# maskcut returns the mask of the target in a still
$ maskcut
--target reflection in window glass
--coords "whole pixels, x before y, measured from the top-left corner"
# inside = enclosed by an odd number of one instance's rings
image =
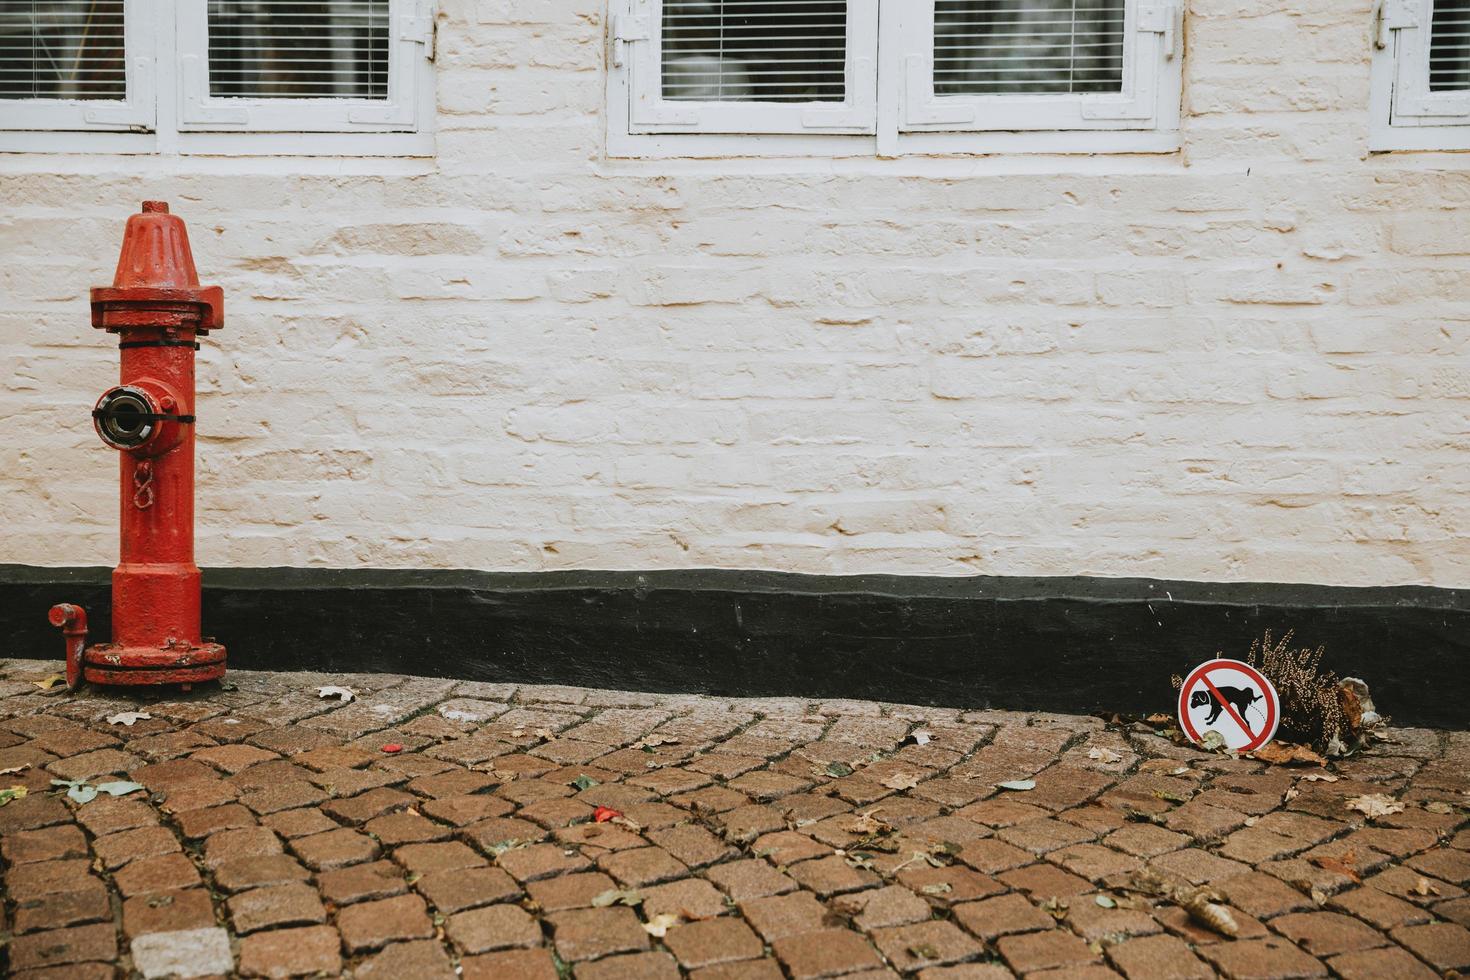
[[[0,99],[58,99],[123,100],[126,96],[123,0],[3,0],[0,4]]]
[[[1122,88],[1124,0],[935,0],[934,89],[937,95],[1010,95],[1119,92]]]
[[[281,98],[387,98],[388,91],[389,30],[388,0],[327,0],[315,3],[286,0],[208,0],[209,94],[216,97]]]
[[[795,0],[665,0],[662,11],[662,90],[664,99],[731,102],[770,102],[843,101],[845,97],[846,2]]]

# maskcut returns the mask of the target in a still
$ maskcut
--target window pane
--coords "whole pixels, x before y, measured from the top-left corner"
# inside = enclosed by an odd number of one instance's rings
[[[769,102],[844,101],[847,3],[806,0],[665,0],[662,13],[662,87],[664,99],[739,102]]]
[[[126,96],[123,0],[5,0],[0,3],[0,99],[88,99],[123,100]]]
[[[1470,89],[1470,0],[1435,0],[1434,4],[1429,62],[1429,91],[1463,90]]]
[[[386,98],[388,93],[389,27],[388,0],[326,0],[310,4],[291,0],[210,0],[208,10],[209,94],[216,97],[283,98]]]
[[[934,50],[934,89],[937,95],[1089,93],[1120,92],[1122,87],[1124,0],[936,0]]]

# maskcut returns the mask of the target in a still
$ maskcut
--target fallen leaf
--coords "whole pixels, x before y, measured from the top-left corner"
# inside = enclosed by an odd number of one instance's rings
[[[907,951],[913,956],[918,959],[931,960],[938,959],[940,955],[936,947],[931,944],[917,944],[907,947]]]
[[[389,743],[382,746],[381,751],[386,754],[397,754],[403,751],[403,745],[396,743]]]
[[[438,713],[447,720],[457,722],[473,723],[483,720],[483,716],[472,712],[455,709],[448,709],[441,706]]]
[[[1300,795],[1300,791],[1295,785],[1287,788],[1283,795],[1283,803],[1289,803]]]
[[[1203,749],[1213,752],[1220,751],[1226,748],[1226,743],[1224,737],[1217,731],[1211,730],[1204,733],[1200,740],[1199,744]]]
[[[30,763],[24,763],[20,765],[3,769],[0,769],[0,776],[16,774],[32,767]]]
[[[1036,780],[1026,779],[1002,782],[995,784],[997,788],[1006,790],[1017,791],[1027,791],[1034,790],[1036,786]]]
[[[1095,903],[1100,907],[1108,909],[1112,909],[1117,907],[1117,902],[1108,895],[1099,894],[1095,898]]]
[[[893,775],[886,779],[881,781],[881,785],[894,790],[901,791],[916,787],[920,783],[920,778],[913,774],[900,772]]]
[[[945,882],[941,882],[921,887],[921,893],[927,895],[936,896],[950,893],[953,889],[952,884]]]
[[[643,896],[635,890],[626,890],[610,889],[592,897],[591,904],[595,907],[609,907],[616,904],[635,906],[643,903]]]
[[[635,744],[638,748],[652,749],[664,745],[670,745],[679,744],[679,739],[665,735],[653,734],[646,737]]]
[[[1041,909],[1059,922],[1067,918],[1069,907],[1068,903],[1063,902],[1054,897],[1042,904]]]
[[[98,789],[88,785],[84,780],[62,780],[52,779],[50,785],[67,787],[67,796],[79,805],[83,805],[92,801],[98,794]]]
[[[1089,751],[1088,758],[1106,764],[1110,764],[1119,762],[1123,759],[1120,754],[1110,749],[1102,747],[1095,747]]]
[[[114,796],[121,796],[146,788],[140,783],[129,781],[112,781],[99,784],[96,789]]]
[[[146,712],[121,712],[106,717],[105,721],[109,724],[120,724],[131,728],[135,722],[142,720],[151,720],[152,716]]]
[[[1316,782],[1318,781],[1331,783],[1339,780],[1339,776],[1324,772],[1319,773],[1308,773],[1303,778],[1307,781]]]
[[[1169,897],[1187,911],[1192,919],[1222,935],[1233,938],[1238,934],[1239,928],[1228,907],[1221,903],[1218,894],[1207,888],[1178,887],[1172,890]]]
[[[830,762],[821,770],[821,774],[836,778],[841,778],[852,774],[854,771],[853,767],[843,762]]]
[[[593,818],[595,823],[604,823],[624,815],[621,812],[605,806],[597,806],[594,811]]]
[[[597,781],[583,774],[572,780],[569,784],[583,791],[599,785]]]
[[[875,815],[881,807],[873,809],[853,816],[844,829],[852,833],[863,835],[869,835],[881,833],[892,829],[888,823]]]
[[[350,689],[346,687],[331,685],[317,687],[318,698],[327,698],[334,697],[339,698],[341,703],[346,703],[352,701],[356,694]]]
[[[0,789],[0,806],[4,806],[14,800],[23,798],[27,795],[28,791],[26,787],[21,785],[17,785],[6,789]]]
[[[1405,806],[1384,794],[1367,794],[1347,799],[1346,808],[1364,813],[1370,820],[1379,817],[1405,811]]]
[[[1270,742],[1253,751],[1250,756],[1256,760],[1275,765],[1308,765],[1325,766],[1327,760],[1307,746],[1299,744]]]
[[[668,913],[662,913],[655,916],[642,926],[645,931],[656,938],[663,938],[671,927],[677,925],[680,921],[679,916]]]
[[[1454,808],[1449,803],[1441,801],[1432,801],[1424,805],[1424,809],[1428,812],[1442,815],[1452,813]]]
[[[616,826],[620,826],[634,833],[641,833],[643,829],[641,825],[626,816],[621,815],[610,818],[609,822]]]
[[[1324,870],[1347,877],[1355,883],[1361,883],[1361,878],[1357,871],[1350,864],[1354,853],[1350,851],[1342,857],[1335,857],[1322,855],[1311,858],[1311,863]]]
[[[60,684],[65,682],[65,675],[57,673],[47,676],[37,681],[31,682],[44,691],[48,691]]]
[[[1426,878],[1421,876],[1418,879],[1413,889],[1413,892],[1423,897],[1441,894],[1440,889],[1434,885]]]
[[[927,745],[933,738],[932,733],[926,730],[921,729],[915,731],[909,735],[905,741],[921,746]]]
[[[536,728],[532,734],[541,739],[549,740],[555,737],[553,732],[546,728]]]
[[[1163,725],[1172,724],[1175,720],[1173,716],[1161,713],[1156,713],[1148,716],[1144,719],[1145,723],[1152,725]]]

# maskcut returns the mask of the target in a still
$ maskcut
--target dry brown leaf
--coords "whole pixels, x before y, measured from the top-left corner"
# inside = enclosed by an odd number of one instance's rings
[[[1089,759],[1100,762],[1104,764],[1110,764],[1119,762],[1123,759],[1120,754],[1110,749],[1102,747],[1095,747],[1089,751],[1088,755]]]
[[[1249,754],[1257,760],[1276,765],[1310,765],[1325,766],[1327,760],[1307,746],[1298,744],[1270,742]]]
[[[861,835],[875,834],[890,829],[890,825],[880,817],[876,816],[880,808],[876,808],[853,816],[844,828],[850,832]]]
[[[1356,858],[1355,851],[1349,850],[1340,857],[1324,856],[1318,856],[1310,859],[1311,863],[1324,870],[1345,876],[1355,883],[1361,883],[1361,877],[1353,866]]]
[[[1185,909],[1192,919],[1222,935],[1232,938],[1238,935],[1239,928],[1228,907],[1218,902],[1219,896],[1210,889],[1176,888],[1171,896],[1175,902]]]
[[[11,775],[21,772],[32,767],[30,763],[23,763],[22,765],[1,769],[0,770],[0,776]]]
[[[1384,794],[1367,794],[1346,799],[1345,804],[1348,809],[1364,813],[1370,820],[1379,817],[1405,811],[1405,805]]]
[[[43,691],[48,691],[52,689],[56,686],[65,682],[65,675],[54,673],[32,683]]]
[[[634,747],[641,748],[653,748],[664,745],[672,745],[679,744],[679,739],[665,735],[658,734],[654,734],[646,737],[636,743]]]
[[[651,918],[643,927],[647,933],[657,938],[664,938],[668,929],[680,923],[680,916],[668,913],[661,913]]]
[[[881,781],[881,785],[890,789],[902,791],[916,787],[920,781],[919,776],[909,773],[899,772]]]
[[[1441,890],[1430,882],[1426,877],[1419,877],[1413,890],[1414,893],[1424,897],[1441,894]]]
[[[1323,772],[1321,773],[1311,773],[1307,774],[1303,777],[1306,781],[1317,782],[1317,781],[1330,783],[1338,781],[1339,777],[1329,773]]]

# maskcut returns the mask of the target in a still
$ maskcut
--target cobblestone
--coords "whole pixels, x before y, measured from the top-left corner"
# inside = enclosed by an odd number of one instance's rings
[[[1306,782],[1304,771],[1204,755],[1144,731],[1064,716],[778,699],[751,701],[368,676],[348,678],[361,700],[345,707],[314,698],[324,675],[230,673],[235,691],[201,690],[150,703],[145,696],[87,691],[39,698],[6,682],[45,676],[55,665],[9,661],[0,679],[0,763],[44,767],[21,775],[32,794],[0,808],[7,968],[88,977],[129,953],[138,969],[164,969],[177,950],[243,976],[335,975],[553,980],[562,964],[577,980],[685,976],[705,980],[772,980],[846,975],[961,980],[1053,971],[1056,977],[1262,976],[1429,977],[1470,969],[1470,906],[1463,762],[1439,754],[1462,743],[1415,733],[1336,766],[1338,782]],[[1235,940],[1207,930],[1174,905],[1127,886],[1144,869],[1173,881],[1207,883],[1224,893],[1241,928]],[[47,790],[50,777],[127,776],[148,790],[77,806]],[[1389,791],[1406,811],[1370,822],[1344,805],[1347,796]],[[118,733],[98,719],[132,703],[149,706],[154,719]],[[1035,777],[1036,790],[1001,792],[995,782]],[[1108,746],[1122,761],[1091,761],[1087,747]],[[921,726],[933,734],[925,747],[901,742]],[[898,775],[918,784],[897,792],[884,784]]]

